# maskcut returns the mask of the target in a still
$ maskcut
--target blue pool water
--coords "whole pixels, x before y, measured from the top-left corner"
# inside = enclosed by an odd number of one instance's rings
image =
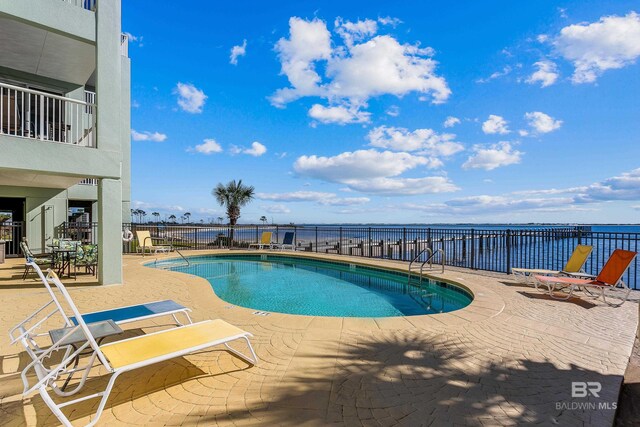
[[[166,261],[151,265],[198,276],[207,279],[218,297],[232,304],[261,311],[320,316],[355,317],[386,317],[420,315],[447,312],[459,309],[469,304],[472,298],[466,290],[446,283],[423,280],[421,286],[408,285],[406,274],[385,270],[346,264],[274,255],[269,255],[265,258],[258,255],[204,256],[190,257],[191,266],[184,265],[184,261]]]

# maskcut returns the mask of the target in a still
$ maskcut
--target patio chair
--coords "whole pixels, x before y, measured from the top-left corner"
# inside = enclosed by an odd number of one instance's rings
[[[565,300],[571,297],[574,291],[581,289],[591,296],[601,297],[605,303],[616,307],[622,305],[627,299],[631,290],[624,282],[622,278],[624,274],[636,257],[637,252],[630,251],[619,249],[615,249],[598,275],[595,279],[581,279],[573,277],[565,277],[536,275],[534,276],[539,285],[546,286],[549,294],[552,298]],[[621,304],[610,304],[606,299],[606,291],[617,288],[619,285],[622,289],[623,296]],[[554,292],[569,288],[568,294],[561,296],[556,295]],[[590,289],[597,290],[593,294]]]
[[[249,248],[254,247],[258,249],[262,249],[266,247],[272,248],[272,241],[271,243],[272,236],[272,232],[263,232],[259,243],[253,243],[249,245]]]
[[[283,239],[282,243],[273,243],[271,246],[272,248],[282,250],[286,248],[288,248],[292,250],[294,250],[294,241],[295,233],[293,232],[286,232],[283,238]]]
[[[74,271],[79,268],[84,267],[86,273],[91,273],[97,277],[98,253],[98,245],[92,244],[90,245],[80,245],[77,247],[76,256],[73,261]]]
[[[61,409],[90,399],[100,398],[94,418],[87,426],[94,426],[101,416],[116,380],[121,374],[175,358],[198,352],[223,344],[229,351],[252,365],[256,365],[258,360],[250,341],[251,334],[220,319],[200,322],[100,345],[97,342],[90,327],[78,310],[66,289],[53,272],[49,270],[46,279],[55,286],[78,321],[78,325],[72,328],[50,347],[38,355],[30,353],[32,360],[21,373],[24,388],[23,395],[28,396],[37,391],[45,403],[64,426],[71,426],[71,422]],[[97,359],[100,361],[110,377],[104,390],[99,392],[57,403],[52,397],[50,390],[62,397],[69,397],[83,388],[89,372]],[[92,352],[86,366],[72,370],[85,372],[73,391],[68,392],[56,385],[59,379],[70,372],[69,366],[85,349]],[[66,344],[70,336],[81,332],[86,340],[84,344],[73,347]],[[245,342],[250,352],[248,356],[231,347],[229,343],[240,339]],[[31,370],[35,372],[38,382],[31,386],[28,374]],[[62,352],[62,361],[57,364],[51,356]],[[26,349],[30,347],[24,336],[21,340]]]
[[[138,243],[137,252],[141,253],[145,255],[147,251],[150,253],[168,253],[173,250],[172,245],[166,239],[157,237],[151,237],[149,230],[137,230],[136,232]],[[166,243],[162,245],[157,245],[153,243],[160,241]]]
[[[584,273],[584,265],[592,251],[593,247],[589,245],[577,245],[569,259],[562,270],[558,271],[554,270],[542,269],[511,268],[512,273],[518,278],[527,283],[532,283],[537,286],[537,282],[534,278],[535,275],[545,275],[549,276],[570,275],[573,273]]]
[[[20,247],[26,261],[25,265],[25,269],[22,276],[22,280],[26,279],[28,274],[32,268],[32,265],[52,266],[52,256],[45,256],[48,254],[34,254],[29,247],[28,242],[26,238],[22,238],[22,240],[20,243]]]

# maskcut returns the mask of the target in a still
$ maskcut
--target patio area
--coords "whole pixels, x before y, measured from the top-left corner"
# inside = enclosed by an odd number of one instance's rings
[[[170,298],[193,309],[193,321],[221,318],[252,333],[260,364],[251,367],[220,347],[125,374],[118,381],[98,425],[292,425],[494,425],[548,424],[609,426],[613,424],[621,383],[633,348],[638,320],[638,302],[628,302],[616,309],[588,299],[553,300],[506,275],[450,268],[435,276],[465,285],[476,295],[472,304],[459,311],[435,315],[389,318],[329,318],[281,314],[255,315],[254,310],[235,306],[218,299],[207,281],[198,277],[144,267],[143,263],[175,255],[148,256],[124,255],[124,285],[99,286],[91,274],[63,280],[82,312]],[[47,301],[47,293],[34,274],[22,282],[23,259],[11,259],[0,266],[0,356],[0,423],[5,426],[58,425],[57,420],[38,395],[23,400],[19,372],[29,362],[18,346],[9,346],[7,330]],[[89,400],[67,413],[76,426],[88,423],[98,402]],[[572,382],[600,382],[599,397],[572,398]],[[128,336],[169,326],[162,319],[126,325]],[[407,263],[353,257],[355,263],[406,269]],[[105,380],[95,368],[86,387],[91,391],[104,388]],[[320,259],[339,256],[312,254]]]

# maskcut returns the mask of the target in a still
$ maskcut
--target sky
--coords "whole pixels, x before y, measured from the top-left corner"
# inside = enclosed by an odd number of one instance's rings
[[[129,34],[129,53],[132,63],[132,208],[179,217],[189,211],[192,221],[211,221],[225,214],[210,193],[217,184],[236,179],[255,187],[256,198],[243,210],[239,223],[257,223],[262,215],[277,223],[518,223],[541,222],[598,223],[640,223],[640,1],[457,1],[313,1],[161,2],[145,0],[123,0],[123,30]]]

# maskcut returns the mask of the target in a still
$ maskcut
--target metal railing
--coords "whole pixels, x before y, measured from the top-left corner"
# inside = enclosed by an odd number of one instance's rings
[[[121,56],[128,57],[128,35],[122,32],[121,37],[121,42],[120,46],[121,50]]]
[[[95,104],[71,98],[56,95],[12,85],[0,82],[0,134],[87,147],[96,147],[95,128]]]
[[[565,227],[496,229],[413,227],[304,226],[286,225],[240,225],[233,227],[226,225],[181,225],[175,224],[134,223],[122,225],[131,230],[149,230],[152,236],[170,239],[177,248],[188,250],[201,250],[221,248],[248,248],[249,244],[259,242],[262,232],[271,231],[273,242],[281,242],[286,231],[295,232],[294,248],[298,251],[409,261],[422,264],[431,254],[439,253],[443,265],[496,272],[509,273],[513,267],[562,270],[577,244],[592,245],[593,250],[585,265],[585,272],[592,274],[598,273],[614,249],[618,248],[640,252],[640,233],[616,232],[596,232],[587,227]],[[640,279],[638,275],[639,261],[637,257],[624,276],[625,282],[634,289],[640,288]],[[95,239],[97,224],[68,223],[71,231],[86,232],[89,228],[95,231],[89,234]],[[123,244],[124,253],[136,252],[137,244],[135,240]]]
[[[5,249],[5,255],[8,257],[18,257],[22,255],[20,247],[20,243],[25,231],[24,222],[20,221],[13,221],[10,223],[5,222],[0,224],[0,241],[4,241]]]
[[[97,186],[98,184],[98,179],[92,178],[85,178],[77,184],[82,185]]]
[[[94,11],[96,10],[96,6],[97,0],[63,0],[64,2],[72,4],[72,5],[80,7],[87,10]]]

